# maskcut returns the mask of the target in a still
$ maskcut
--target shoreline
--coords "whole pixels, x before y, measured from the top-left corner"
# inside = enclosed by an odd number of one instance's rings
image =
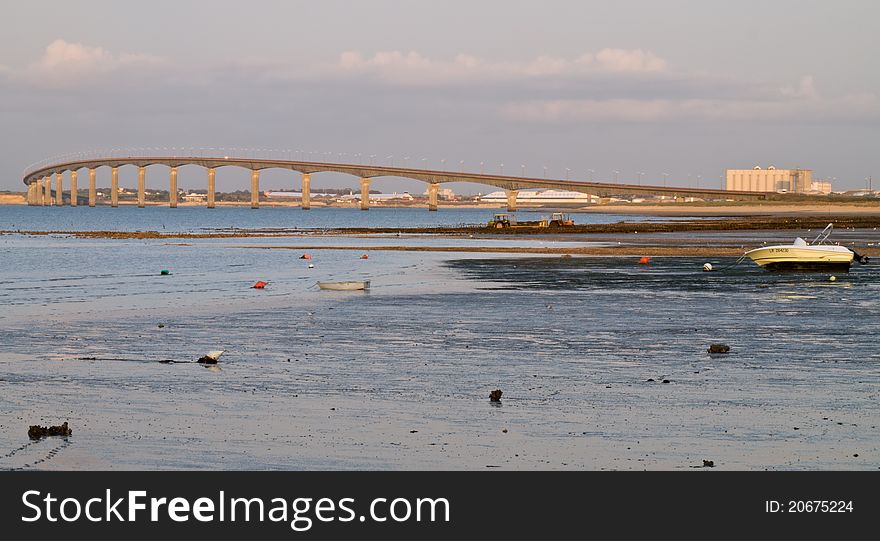
[[[203,233],[143,231],[118,231],[96,230],[87,231],[65,230],[0,230],[0,235],[63,235],[81,238],[136,239],[174,239],[223,238],[327,236],[374,234],[423,234],[456,236],[473,235],[492,237],[536,237],[590,234],[616,234],[623,235],[652,233],[699,232],[726,231],[779,231],[803,229],[823,229],[830,221],[839,229],[880,229],[880,216],[836,215],[819,216],[773,216],[769,217],[755,216],[709,220],[690,220],[635,222],[625,221],[603,224],[588,224],[560,227],[493,228],[485,226],[343,228],[309,229],[297,228],[221,229]]]
[[[755,217],[761,216],[792,217],[800,216],[809,217],[834,215],[841,216],[880,216],[880,200],[869,200],[861,201],[810,203],[800,201],[785,203],[777,201],[759,202],[726,202],[722,203],[704,202],[652,204],[651,203],[597,204],[586,206],[568,205],[524,206],[513,212],[534,213],[563,212],[573,214],[609,214],[664,217]],[[442,202],[438,210],[469,209],[494,210],[507,213],[506,206],[493,203],[461,202]],[[425,201],[410,204],[371,203],[370,207],[377,209],[427,209]],[[333,209],[359,209],[359,205],[329,204],[312,200],[312,210]],[[260,201],[260,207],[300,209],[300,203],[284,201]],[[0,197],[0,206],[27,206],[25,195]],[[216,208],[249,208],[251,203],[247,201],[216,201]],[[205,207],[205,202],[178,202],[178,208],[194,208]],[[168,207],[168,201],[154,202],[147,201],[145,207]],[[119,201],[119,207],[137,207],[136,201]],[[97,206],[110,206],[109,201],[99,201]]]

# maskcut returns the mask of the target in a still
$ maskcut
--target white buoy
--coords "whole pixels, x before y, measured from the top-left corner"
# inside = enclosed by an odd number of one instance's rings
[[[712,264],[707,262],[703,266],[703,270],[704,272],[708,272],[713,271],[713,267]]]
[[[309,264],[308,267],[310,269],[314,268],[314,264]]]
[[[833,282],[837,280],[835,276],[831,275],[833,276],[830,276],[829,281],[832,281]]]

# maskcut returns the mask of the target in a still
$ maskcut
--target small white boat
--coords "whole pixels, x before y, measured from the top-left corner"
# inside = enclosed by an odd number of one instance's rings
[[[211,350],[204,356],[198,359],[197,363],[208,364],[216,364],[225,351],[226,350]]]
[[[846,247],[835,244],[831,244],[828,240],[833,228],[833,224],[829,224],[810,244],[798,236],[791,245],[781,245],[767,246],[751,250],[744,254],[750,258],[761,267],[771,272],[784,271],[808,271],[848,272],[853,261],[857,261],[861,264],[868,264],[868,257],[859,255],[854,251]]]
[[[370,281],[350,281],[328,282],[321,282],[317,282],[320,289],[325,290],[350,291],[361,290],[368,290],[370,287]]]

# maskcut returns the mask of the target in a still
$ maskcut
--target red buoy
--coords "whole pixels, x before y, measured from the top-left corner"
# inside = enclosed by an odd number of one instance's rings
[[[650,262],[651,258],[646,256],[642,257],[641,257],[639,261],[640,264],[647,264]]]
[[[266,285],[268,285],[268,282],[262,281],[257,281],[252,287],[252,288],[261,289],[265,288]]]
[[[366,254],[364,254],[359,258],[362,259],[367,259],[370,257]]]
[[[304,259],[308,260],[312,259],[312,256],[310,254],[306,253],[300,257],[300,259]]]

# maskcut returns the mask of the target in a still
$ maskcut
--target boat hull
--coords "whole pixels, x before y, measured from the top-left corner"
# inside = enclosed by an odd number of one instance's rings
[[[838,246],[816,247],[788,246],[771,246],[752,250],[746,253],[756,264],[771,272],[848,272],[854,258],[854,253],[847,248]]]
[[[318,282],[319,288],[323,290],[348,291],[367,290],[370,286],[370,281],[348,281],[346,282]]]
[[[851,263],[849,262],[844,263],[832,262],[775,262],[762,265],[765,270],[772,272],[827,272],[848,273],[850,269]]]

